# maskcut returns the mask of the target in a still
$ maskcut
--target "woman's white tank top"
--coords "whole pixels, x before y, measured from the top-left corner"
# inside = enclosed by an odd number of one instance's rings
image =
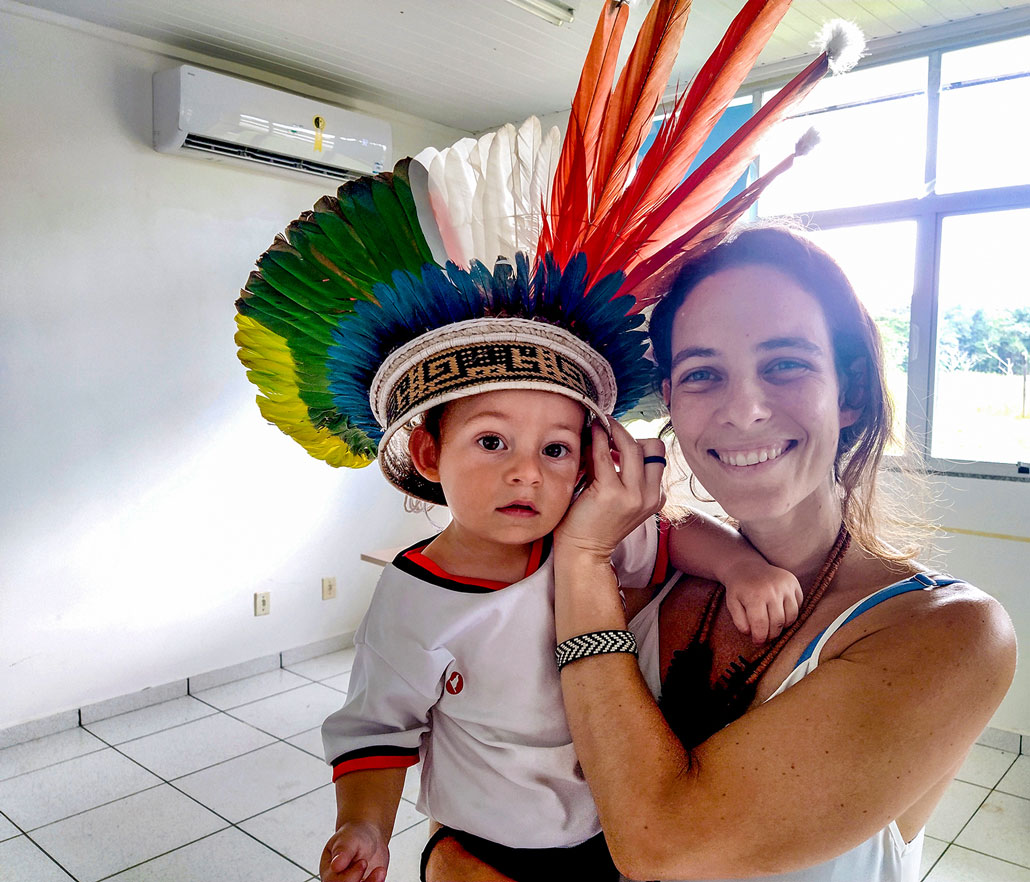
[[[893,822],[866,841],[836,858],[802,870],[756,878],[781,882],[918,882],[924,832],[920,830],[911,842],[905,843],[896,823]],[[770,698],[774,697],[796,683],[818,666],[821,651],[829,638],[844,624],[884,600],[908,591],[930,588],[956,581],[951,579],[933,579],[921,573],[912,578],[878,590],[841,613],[806,649],[797,665]],[[657,698],[660,693],[659,626],[659,611],[662,600],[679,579],[681,574],[673,575],[658,594],[635,616],[629,626],[636,636],[641,671],[653,695]]]

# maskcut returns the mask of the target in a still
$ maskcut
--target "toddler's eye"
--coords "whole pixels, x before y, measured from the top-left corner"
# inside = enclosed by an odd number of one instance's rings
[[[546,445],[543,452],[546,457],[558,459],[567,456],[571,452],[567,446],[556,442]]]
[[[486,435],[477,439],[477,444],[484,449],[490,451],[495,451],[503,449],[505,446],[503,441],[498,435]]]

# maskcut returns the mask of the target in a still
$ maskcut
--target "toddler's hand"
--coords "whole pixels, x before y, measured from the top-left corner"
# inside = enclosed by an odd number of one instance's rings
[[[751,636],[754,643],[760,644],[778,636],[784,628],[796,620],[803,597],[802,590],[795,576],[791,573],[760,560],[747,559],[733,564],[723,580],[726,588],[727,607],[735,626],[740,632]]]
[[[385,882],[389,858],[388,848],[379,830],[374,824],[364,821],[346,822],[340,827],[326,845],[320,861],[320,877],[323,882]]]

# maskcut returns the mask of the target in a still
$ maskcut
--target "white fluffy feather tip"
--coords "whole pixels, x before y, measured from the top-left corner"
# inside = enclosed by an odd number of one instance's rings
[[[820,138],[818,131],[813,127],[807,130],[798,140],[795,145],[795,156],[799,157],[807,154],[819,144]]]
[[[814,45],[827,54],[830,71],[834,74],[844,73],[854,67],[863,55],[865,48],[865,38],[858,26],[851,22],[841,19],[837,19],[825,23],[814,41]]]

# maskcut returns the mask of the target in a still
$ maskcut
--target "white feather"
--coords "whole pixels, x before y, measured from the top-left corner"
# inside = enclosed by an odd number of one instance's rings
[[[532,192],[534,170],[541,147],[542,135],[541,126],[537,117],[530,117],[520,127],[515,138],[512,162],[512,187],[514,222],[513,249],[525,251],[535,250],[540,231],[539,215],[540,211],[539,205],[533,203]]]
[[[795,145],[795,156],[803,156],[807,154],[817,146],[820,142],[820,136],[818,132],[814,127],[810,127],[798,140]]]
[[[447,254],[436,213],[434,212],[430,195],[429,176],[429,169],[434,159],[440,153],[435,148],[429,147],[417,154],[409,166],[409,179],[419,225],[425,238],[435,262],[442,266],[447,260]]]
[[[827,21],[822,27],[813,44],[822,52],[827,54],[830,69],[833,74],[843,73],[853,68],[864,54],[865,46],[864,36],[856,24],[842,19]]]
[[[533,228],[531,246],[526,249],[531,256],[535,253],[538,241],[542,230],[543,212],[550,210],[551,194],[553,182],[561,151],[562,137],[560,130],[555,126],[543,137],[537,153],[533,171],[533,177],[530,189],[530,201],[532,208]]]
[[[470,139],[463,139],[440,153],[433,161],[430,170],[430,200],[449,259],[466,268],[473,253],[472,230],[472,199],[475,188],[475,178],[468,160],[470,147],[476,143]]]
[[[499,256],[512,257],[515,249],[515,223],[513,181],[516,129],[509,123],[496,132],[491,144],[485,168],[482,186],[484,193],[482,217],[484,226],[484,262],[491,268]]]
[[[561,149],[561,133],[556,126],[543,135],[539,120],[531,116],[518,130],[510,124],[476,139],[466,138],[441,151],[429,147],[417,155],[416,162],[428,171],[415,177],[426,180],[415,203],[420,217],[430,211],[440,236],[434,236],[430,246],[438,263],[443,256],[467,268],[472,258],[492,267],[500,255],[511,260],[517,250],[535,256],[542,227],[543,212],[550,201],[551,188]]]

